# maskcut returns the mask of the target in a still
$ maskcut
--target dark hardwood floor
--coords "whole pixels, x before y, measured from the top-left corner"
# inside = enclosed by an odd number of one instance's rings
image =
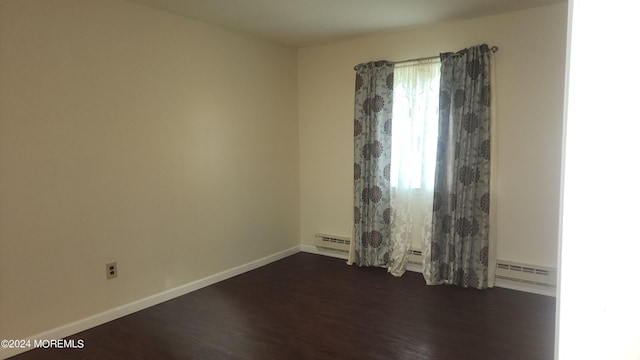
[[[553,359],[554,343],[555,299],[548,297],[497,288],[481,291],[450,286],[426,286],[421,274],[407,272],[402,278],[395,278],[382,269],[349,267],[343,260],[304,253],[299,253],[266,266],[69,337],[84,340],[84,349],[36,349],[11,358],[16,360],[37,359],[439,359]]]

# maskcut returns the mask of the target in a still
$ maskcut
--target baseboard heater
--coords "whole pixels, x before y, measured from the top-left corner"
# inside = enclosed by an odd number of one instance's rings
[[[552,288],[556,288],[556,269],[552,268],[530,265],[512,262],[498,260],[496,267],[496,278],[504,280],[513,281]],[[409,250],[409,258],[408,263],[422,266],[422,251],[414,249]]]
[[[322,249],[329,250],[344,252],[350,252],[350,245],[351,241],[350,238],[341,236],[324,234],[319,233],[315,235],[315,246]]]
[[[420,250],[414,249],[410,249],[409,252],[409,256],[408,263],[422,266],[423,261],[422,256],[422,251]]]
[[[315,246],[322,249],[329,250],[344,252],[350,252],[350,245],[351,241],[350,238],[341,236],[318,233],[315,236]],[[420,265],[422,264],[422,250],[411,249],[409,253],[409,258],[408,262],[413,264]]]
[[[552,288],[556,288],[556,278],[557,272],[555,268],[545,267],[498,260],[496,266],[496,279],[506,280]]]
[[[506,280],[552,288],[556,288],[556,269],[552,268],[498,260],[496,266],[496,279]],[[344,252],[349,253],[351,241],[349,237],[319,233],[315,235],[315,246],[320,249]],[[422,250],[410,249],[408,263],[422,266]]]

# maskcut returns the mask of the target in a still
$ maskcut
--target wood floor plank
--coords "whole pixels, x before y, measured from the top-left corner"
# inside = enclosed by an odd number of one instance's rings
[[[437,359],[495,359],[542,360],[553,359],[554,344],[555,298],[498,288],[481,291],[450,286],[427,286],[420,274],[408,272],[399,279],[387,274],[384,269],[348,267],[343,260],[305,253],[299,253],[263,267],[69,337],[84,340],[84,349],[37,349],[15,356],[13,360],[44,359]]]

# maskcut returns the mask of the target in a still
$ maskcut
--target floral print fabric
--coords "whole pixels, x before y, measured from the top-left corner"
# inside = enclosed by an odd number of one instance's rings
[[[455,284],[465,287],[486,288],[488,283],[489,207],[490,171],[490,50],[487,45],[481,45],[454,53],[441,54],[442,66],[441,70],[439,131],[432,227],[432,238],[425,250],[423,271],[427,284]]]
[[[390,252],[390,173],[391,151],[391,130],[393,95],[393,64],[384,60],[357,65],[356,70],[354,125],[354,217],[355,263],[361,266],[369,266],[388,267]]]

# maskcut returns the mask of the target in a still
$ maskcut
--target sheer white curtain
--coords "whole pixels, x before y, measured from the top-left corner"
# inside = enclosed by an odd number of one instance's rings
[[[410,248],[424,250],[425,243],[430,240],[433,202],[433,191],[438,129],[438,116],[440,69],[440,59],[430,59],[399,64],[395,64],[394,77],[394,90],[392,136],[391,187],[391,234],[392,252],[389,273],[399,277],[405,272]]]

